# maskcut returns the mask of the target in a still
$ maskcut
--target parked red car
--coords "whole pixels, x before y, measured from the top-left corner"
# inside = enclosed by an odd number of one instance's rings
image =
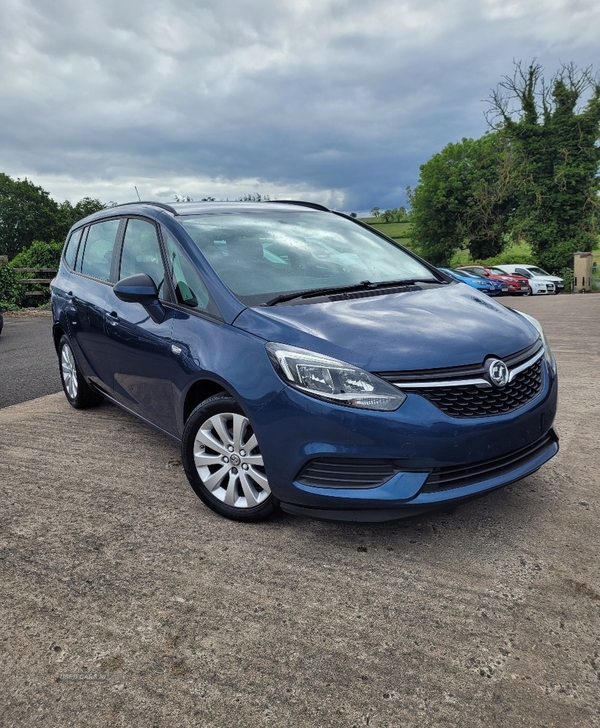
[[[509,274],[505,271],[495,267],[480,266],[462,266],[457,270],[464,270],[479,276],[504,282],[508,285],[508,293],[511,295],[522,295],[527,296],[531,294],[531,290],[527,278],[524,276],[516,274]]]

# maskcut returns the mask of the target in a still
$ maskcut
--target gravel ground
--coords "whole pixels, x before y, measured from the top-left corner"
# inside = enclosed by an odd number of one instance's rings
[[[600,430],[600,296],[562,296],[509,302],[539,318],[545,325],[560,367],[559,455],[530,478],[457,509],[409,521],[375,525],[331,524],[283,515],[257,526],[224,521],[204,507],[189,488],[180,464],[177,444],[110,405],[83,412],[71,410],[60,393],[0,410],[0,480],[2,496],[0,539],[0,725],[5,726],[341,726],[526,726],[600,726],[600,531],[598,437]]]

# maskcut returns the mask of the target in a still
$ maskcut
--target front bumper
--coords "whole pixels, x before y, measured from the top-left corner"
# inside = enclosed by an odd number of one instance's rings
[[[383,508],[346,508],[342,505],[335,508],[328,508],[281,503],[282,509],[289,513],[323,519],[362,522],[373,522],[393,520],[413,516],[433,510],[443,505],[455,504],[472,499],[521,479],[535,472],[559,451],[558,436],[552,428],[545,436],[531,446],[520,451],[515,455],[512,467],[494,467],[494,461],[486,461],[473,465],[473,471],[479,471],[480,478],[474,483],[445,488],[441,485],[436,493],[435,485],[428,487],[428,483],[436,478],[435,474],[402,472],[390,479],[382,488],[396,489],[395,496],[403,488],[409,492],[419,486],[421,490],[416,497],[407,500],[406,504]],[[312,492],[321,495],[323,490],[314,488]]]
[[[539,394],[526,405],[508,414],[468,419],[447,416],[420,395],[409,393],[406,402],[395,412],[370,412],[326,404],[287,387],[253,418],[272,491],[285,511],[334,520],[367,521],[393,520],[469,499],[516,481],[536,471],[558,451],[558,439],[552,427],[556,406],[557,378],[544,360],[544,384]],[[382,483],[358,488],[350,477],[347,486],[338,479],[329,483],[313,484],[303,476],[310,464],[325,459],[333,462],[336,458],[356,463],[360,469],[366,461],[391,462],[395,471]],[[463,473],[454,482],[444,474],[453,471]]]

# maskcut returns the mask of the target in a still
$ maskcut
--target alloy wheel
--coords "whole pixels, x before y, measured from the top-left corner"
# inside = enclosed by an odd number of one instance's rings
[[[212,416],[201,425],[196,434],[193,447],[194,462],[199,477],[206,488],[216,499],[233,508],[245,509],[254,508],[267,500],[271,493],[257,439],[247,418],[239,413],[224,412]]]
[[[69,345],[67,344],[63,344],[61,352],[61,361],[60,363],[62,376],[64,387],[68,395],[72,400],[76,399],[78,392],[78,383],[76,366],[73,354]]]

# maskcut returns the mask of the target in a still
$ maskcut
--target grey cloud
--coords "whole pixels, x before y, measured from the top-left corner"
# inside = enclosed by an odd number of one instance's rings
[[[189,195],[210,194],[210,179],[220,191],[254,179],[266,194],[291,189],[342,201],[347,210],[402,204],[405,186],[416,183],[419,166],[448,142],[485,132],[484,100],[503,74],[511,72],[513,58],[529,61],[537,55],[552,73],[563,59],[587,66],[596,59],[590,26],[600,29],[598,10],[584,2],[544,0],[538,3],[459,0],[450,3],[376,0],[368,4],[356,0],[246,1],[239,0],[160,2],[14,0],[11,13],[0,18],[0,123],[3,129],[0,150],[7,174],[72,180],[74,200],[96,180],[101,199],[112,179],[117,190],[130,179],[156,180],[154,188],[167,196],[181,180],[198,180],[198,190],[179,190]]]

